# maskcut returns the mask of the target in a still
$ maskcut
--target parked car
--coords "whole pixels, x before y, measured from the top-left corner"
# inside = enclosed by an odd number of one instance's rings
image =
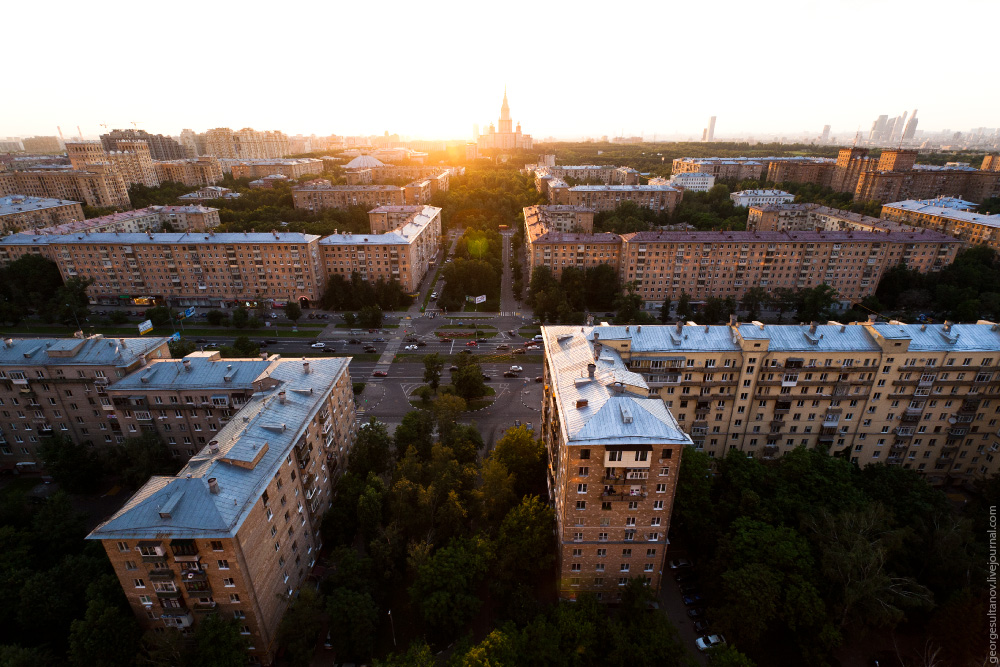
[[[694,620],[693,626],[694,630],[698,633],[706,633],[709,627],[707,621],[702,619]]]
[[[377,337],[373,339],[373,342],[379,343],[382,342],[386,342],[386,339],[382,337]]]
[[[325,344],[321,342],[318,342],[313,344],[309,347],[313,348],[320,349],[325,349]]]
[[[507,333],[512,337],[516,337],[516,334],[514,330],[508,330]]]
[[[313,313],[309,313],[308,315],[308,319],[312,320],[315,319],[315,315]]]
[[[448,368],[450,372],[454,372],[459,370],[459,367],[456,365],[452,365]]]
[[[405,337],[405,342],[415,343],[418,340],[416,336],[410,336],[406,338]]]
[[[437,299],[438,297],[438,296],[437,292],[432,292],[431,296],[429,297],[433,300]]]
[[[688,617],[694,619],[700,618],[704,615],[705,609],[701,607],[695,607],[686,611]]]
[[[688,572],[679,572],[675,575],[675,579],[678,584],[687,584],[696,582],[699,578],[697,574]]]
[[[682,601],[685,606],[691,606],[699,604],[704,602],[703,597],[699,594],[693,593],[689,595],[682,596]]]
[[[259,347],[266,347],[268,344],[266,340],[263,340],[259,342]]]
[[[387,371],[381,370],[377,370],[372,373],[373,378],[374,377],[387,377],[388,374]]]
[[[678,558],[670,561],[669,565],[671,569],[678,569],[690,567],[692,566],[692,562],[687,559],[683,558]]]
[[[726,645],[726,641],[722,635],[706,635],[698,638],[696,641],[697,648],[701,651],[705,651],[713,647]]]
[[[204,349],[208,350],[209,349],[216,349],[218,348],[218,344],[214,343],[206,343],[208,344],[204,345]]]
[[[480,337],[476,339],[478,343],[482,343],[484,344],[488,342],[486,338],[482,337]]]
[[[273,319],[277,319],[278,317],[278,315],[277,314],[272,312],[271,314],[270,312],[270,318]]]
[[[199,344],[206,343],[208,342],[207,339],[202,338],[198,338],[195,342]]]
[[[482,375],[482,379],[487,382],[491,381],[493,377],[488,375],[484,373]]]
[[[427,346],[427,343],[423,341],[417,341],[416,345],[419,347],[423,347]]]
[[[516,365],[512,365],[510,368],[511,371],[518,372],[522,372],[523,368],[520,366]]]

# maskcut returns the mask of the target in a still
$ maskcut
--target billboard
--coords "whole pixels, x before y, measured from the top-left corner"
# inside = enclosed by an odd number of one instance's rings
[[[475,303],[478,304],[483,303],[487,300],[485,295],[480,295],[482,296],[477,296],[475,299]]]
[[[184,312],[185,319],[186,318],[190,318],[194,316],[195,312],[195,308],[193,307],[188,307]]]
[[[138,328],[140,335],[147,333],[153,330],[153,326],[151,320],[146,320],[138,325]]]

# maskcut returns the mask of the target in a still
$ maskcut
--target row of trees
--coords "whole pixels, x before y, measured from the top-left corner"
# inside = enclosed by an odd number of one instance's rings
[[[486,296],[486,302],[481,307],[485,310],[499,310],[501,290],[500,280],[503,274],[502,246],[503,240],[496,228],[486,229],[479,227],[468,227],[456,244],[454,260],[443,267],[442,274],[445,280],[445,285],[437,301],[439,307],[452,311],[460,311],[465,304],[467,296]]]
[[[75,327],[78,322],[83,323],[89,315],[89,301],[86,291],[93,280],[72,278],[64,283],[60,271],[55,263],[36,254],[27,254],[0,269],[0,322],[15,325],[34,312],[45,322],[58,322]]]
[[[614,307],[619,296],[618,276],[610,265],[602,264],[589,268],[564,267],[558,280],[554,277],[550,268],[546,266],[539,266],[534,269],[528,289],[527,302],[533,309],[536,316],[544,322],[581,323],[585,320],[583,311],[589,310],[594,312],[608,310]]]
[[[973,322],[981,318],[995,319],[1000,317],[1000,261],[995,251],[983,244],[960,252],[953,263],[938,272],[924,273],[909,269],[901,264],[889,270],[883,275],[876,292],[877,299],[888,308],[916,312],[928,310],[954,321]]]
[[[373,306],[389,311],[406,308],[413,303],[413,297],[404,292],[398,281],[387,281],[381,278],[375,281],[365,281],[358,272],[353,272],[349,279],[339,274],[332,274],[327,281],[326,288],[321,299],[321,306],[326,309],[337,310],[358,310]]]
[[[447,192],[435,193],[431,203],[442,208],[442,219],[446,229],[462,227],[496,231],[499,225],[516,226],[524,207],[545,202],[545,198],[538,193],[530,176],[522,174],[511,166],[506,167],[484,166],[468,168],[465,175],[452,178]]]
[[[915,471],[881,464],[860,469],[838,453],[799,448],[773,462],[763,463],[734,449],[713,468],[708,455],[687,447],[683,456],[673,516],[702,566],[708,599],[715,602],[707,611],[710,622],[761,664],[828,664],[833,650],[845,643],[888,632],[908,622],[924,629],[921,633],[941,651],[938,664],[977,664],[985,631],[985,533],[973,529],[987,520],[987,502],[994,502],[998,484],[983,488],[982,499],[957,516],[943,493],[930,487]]]

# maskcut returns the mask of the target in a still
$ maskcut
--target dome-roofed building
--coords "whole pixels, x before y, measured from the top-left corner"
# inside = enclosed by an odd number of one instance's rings
[[[344,168],[349,170],[354,169],[362,169],[382,167],[386,165],[379,160],[369,155],[360,155],[344,165]]]

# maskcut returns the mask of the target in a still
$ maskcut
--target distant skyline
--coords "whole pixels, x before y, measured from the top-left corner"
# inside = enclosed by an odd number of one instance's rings
[[[176,136],[185,127],[201,132],[219,126],[323,135],[397,134],[426,139],[471,139],[473,123],[483,132],[497,119],[506,84],[513,121],[534,138],[632,135],[700,137],[711,116],[717,116],[716,139],[753,135],[820,135],[825,124],[841,142],[867,131],[880,113],[893,117],[918,107],[922,132],[999,126],[1000,90],[986,81],[988,33],[974,29],[1000,24],[1000,4],[986,0],[956,0],[946,5],[888,0],[717,2],[712,4],[643,2],[615,7],[587,2],[570,5],[512,2],[479,6],[462,2],[354,4],[332,3],[280,6],[262,2],[220,6],[183,0],[164,6],[105,1],[67,21],[44,4],[18,3],[4,8],[6,52],[17,55],[17,74],[9,76],[0,115],[0,136],[54,135],[60,125],[65,136],[95,136],[111,128],[138,128]],[[957,34],[983,47],[980,55],[960,60],[946,45]]]

